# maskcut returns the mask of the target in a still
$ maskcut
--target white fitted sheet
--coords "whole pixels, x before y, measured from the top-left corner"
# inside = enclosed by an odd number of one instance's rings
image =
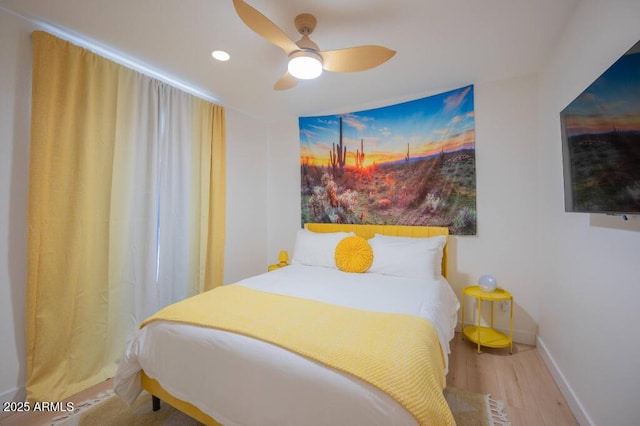
[[[115,392],[128,402],[132,402],[141,391],[140,374],[141,369],[175,397],[189,402],[224,425],[352,425],[357,424],[380,425],[416,425],[414,417],[392,398],[369,384],[283,349],[255,339],[218,330],[156,320],[139,331],[124,354],[115,379]],[[458,300],[444,277],[428,282],[369,273],[352,275],[335,269],[297,265],[291,266],[243,280],[236,284],[259,290],[316,300],[359,309],[416,315],[428,320],[436,329],[446,362],[457,319]]]

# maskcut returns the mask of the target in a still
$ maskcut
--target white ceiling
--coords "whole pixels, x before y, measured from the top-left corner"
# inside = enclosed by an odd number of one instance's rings
[[[325,72],[316,80],[304,81],[288,91],[273,91],[272,85],[286,70],[286,55],[282,50],[263,39],[243,24],[236,14],[231,0],[0,0],[0,6],[88,39],[202,91],[223,105],[267,121],[286,115],[302,116],[341,112],[364,106],[377,106],[393,100],[406,100],[439,91],[536,72],[545,62],[578,0],[246,0],[275,23],[295,41],[299,38],[293,23],[295,15],[305,12],[315,14],[318,24],[311,38],[324,50],[371,44],[383,45],[398,51],[390,61],[370,71],[340,74]],[[210,51],[221,48],[231,54],[231,60],[225,63],[212,60]]]

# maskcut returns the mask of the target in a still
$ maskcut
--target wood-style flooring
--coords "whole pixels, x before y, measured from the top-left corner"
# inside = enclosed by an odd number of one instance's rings
[[[462,334],[457,333],[451,344],[450,366],[446,385],[481,393],[491,394],[493,398],[504,402],[509,420],[513,426],[570,426],[578,424],[540,355],[535,347],[514,343],[513,354],[509,354],[508,348],[501,349],[481,348],[481,353],[477,354],[477,345],[463,338]]]
[[[578,424],[535,347],[515,343],[513,354],[509,354],[508,349],[498,349],[482,348],[482,353],[478,354],[476,345],[462,338],[458,332],[451,343],[450,367],[446,385],[481,393],[490,393],[494,399],[502,400],[505,404],[507,414],[513,426],[569,426]],[[21,413],[0,418],[0,426],[49,426],[56,413]],[[111,388],[111,381],[105,381],[68,399],[77,404]]]

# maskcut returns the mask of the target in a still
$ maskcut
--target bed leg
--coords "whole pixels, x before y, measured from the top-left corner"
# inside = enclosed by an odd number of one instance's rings
[[[155,411],[153,412],[160,410],[160,399],[157,397],[153,395],[152,396],[152,411]]]

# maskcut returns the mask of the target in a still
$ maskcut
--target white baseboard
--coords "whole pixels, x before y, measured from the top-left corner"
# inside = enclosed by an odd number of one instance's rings
[[[26,388],[23,386],[0,394],[0,407],[3,407],[5,403],[11,402],[26,401]],[[5,412],[0,409],[0,420],[12,414],[11,412]]]
[[[536,346],[538,351],[565,399],[569,407],[580,425],[587,426],[587,425],[594,426],[596,425],[591,419],[570,385],[558,367],[543,341],[543,339],[538,336]]]

